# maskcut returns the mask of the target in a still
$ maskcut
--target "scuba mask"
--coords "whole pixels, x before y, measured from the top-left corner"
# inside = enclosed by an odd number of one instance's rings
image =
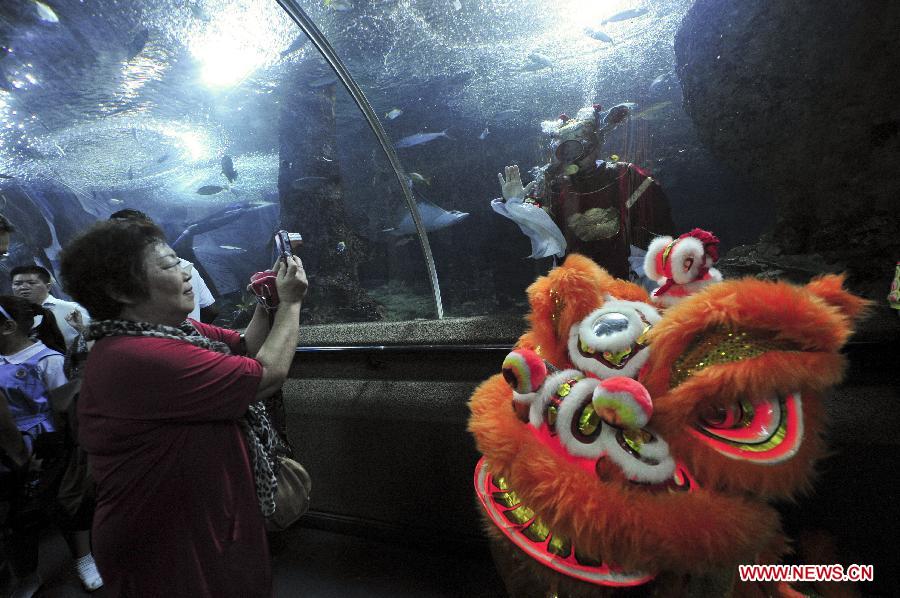
[[[575,119],[562,114],[559,119],[560,123],[552,133],[553,139],[550,145],[550,172],[557,174],[573,175],[581,171],[589,171],[596,161],[606,133],[625,121],[630,113],[633,104],[617,104],[605,112],[599,104],[580,110]]]

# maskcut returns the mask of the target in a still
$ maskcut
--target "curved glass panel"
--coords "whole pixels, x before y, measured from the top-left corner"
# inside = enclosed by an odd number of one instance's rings
[[[271,260],[270,232],[279,225],[301,232],[306,243],[300,253],[313,277],[305,318],[311,323],[436,317],[428,275],[400,184],[359,109],[305,36],[273,0],[116,1],[9,0],[0,9],[0,211],[18,225],[0,283],[11,265],[34,261],[55,270],[59,247],[92,221],[125,207],[143,210],[159,222],[178,251],[209,279],[222,304],[222,324],[241,325],[251,304],[241,290],[248,275]],[[299,0],[363,90],[395,144],[428,234],[447,316],[523,312],[527,285],[551,267],[561,239],[571,251],[585,251],[617,276],[630,276],[653,234],[681,234],[699,225],[721,238],[720,254],[755,239],[774,219],[775,201],[756,201],[765,194],[709,156],[683,107],[682,86],[675,68],[675,35],[693,1],[548,0]],[[582,209],[566,211],[565,193],[586,191],[564,178],[590,168],[595,158],[629,179],[586,188],[599,193]],[[497,175],[518,164],[523,184],[538,181],[523,213],[490,204],[502,194]],[[639,197],[645,175],[652,176],[655,207],[645,219],[626,219],[599,192],[615,186],[617,202]],[[578,112],[587,107],[594,133],[580,129]],[[576,120],[556,120],[562,112]]]
[[[621,1],[391,1],[378,2],[301,0],[297,3],[311,16],[350,69],[396,142],[406,170],[415,173],[414,188],[442,210],[461,214],[444,226],[427,225],[440,282],[444,308],[449,317],[524,310],[524,288],[553,264],[552,258],[528,259],[535,247],[517,223],[491,210],[491,200],[502,196],[497,177],[509,165],[519,165],[524,184],[533,179],[528,170],[550,162],[550,138],[541,127],[564,112],[573,118],[582,107],[627,104],[629,117],[606,131],[597,159],[634,165],[658,181],[662,207],[671,210],[671,222],[662,216],[639,224],[640,230],[628,231],[633,244],[644,250],[653,234],[680,234],[698,226],[710,229],[722,239],[722,253],[739,244],[753,242],[773,218],[774,206],[752,201],[760,192],[716,162],[698,142],[691,121],[682,108],[681,86],[675,71],[674,36],[692,1],[684,0],[644,3]],[[590,214],[580,219],[553,217],[572,249],[602,255],[592,231],[598,228],[601,239],[625,228],[611,216],[595,221]],[[730,198],[729,210],[711,210],[724,196]],[[587,248],[573,237],[587,237]],[[617,275],[630,276],[627,268]]]
[[[0,212],[16,226],[9,257],[0,264],[0,286],[8,293],[10,267],[37,262],[56,274],[61,246],[91,223],[126,207],[144,212],[159,224],[180,256],[192,262],[218,300],[220,325],[245,325],[254,304],[244,289],[251,273],[272,266],[272,233],[281,226],[302,233],[305,245],[298,251],[312,280],[304,311],[306,323],[433,317],[435,311],[420,249],[411,233],[401,189],[359,110],[314,48],[274,1],[252,0],[170,2],[101,0],[88,2],[13,0],[0,6]]]

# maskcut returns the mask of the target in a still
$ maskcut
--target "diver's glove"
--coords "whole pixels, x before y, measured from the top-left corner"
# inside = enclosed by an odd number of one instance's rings
[[[490,204],[494,211],[516,222],[524,234],[528,236],[532,245],[532,253],[529,257],[536,259],[548,257],[555,255],[561,257],[565,254],[567,244],[563,234],[547,213],[538,204],[525,201],[526,194],[534,187],[535,181],[523,188],[518,166],[506,166],[506,177],[498,173],[503,198],[496,198]]]
[[[527,194],[532,190],[535,185],[535,181],[533,181],[523,188],[518,165],[512,165],[505,168],[506,177],[504,178],[503,173],[498,173],[498,177],[501,187],[502,194],[504,201],[514,198],[524,199]]]

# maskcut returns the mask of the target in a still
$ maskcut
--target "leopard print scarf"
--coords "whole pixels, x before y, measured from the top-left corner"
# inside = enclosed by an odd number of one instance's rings
[[[246,438],[254,476],[256,492],[260,508],[264,517],[270,517],[275,511],[275,496],[277,489],[276,475],[278,461],[275,455],[284,449],[283,444],[272,426],[261,402],[253,402],[249,407],[243,419],[239,422]],[[229,347],[224,343],[212,340],[200,334],[194,326],[187,320],[178,327],[122,320],[102,320],[91,322],[85,335],[86,340],[96,340],[109,336],[140,336],[180,340],[205,349],[225,354],[231,354]]]

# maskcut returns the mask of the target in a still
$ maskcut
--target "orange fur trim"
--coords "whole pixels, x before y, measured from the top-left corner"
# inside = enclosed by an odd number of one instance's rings
[[[818,296],[830,305],[834,306],[851,319],[858,320],[864,317],[872,302],[856,296],[843,289],[843,284],[846,278],[844,274],[838,275],[828,274],[814,279],[806,285],[806,289]]]
[[[470,404],[473,415],[468,428],[474,434],[478,448],[487,458],[493,472],[507,478],[513,488],[552,528],[570,537],[579,548],[589,555],[617,563],[627,568],[681,572],[701,572],[736,563],[753,562],[757,553],[779,534],[777,513],[769,506],[740,497],[716,494],[708,489],[698,489],[689,494],[651,493],[642,489],[602,482],[576,465],[558,461],[515,416],[511,408],[511,390],[498,374],[480,386],[473,395]]]
[[[527,289],[531,310],[528,319],[532,327],[520,340],[517,346],[534,349],[540,346],[540,354],[558,368],[564,368],[571,364],[567,355],[567,342],[569,330],[593,311],[603,305],[607,294],[622,300],[649,302],[649,296],[643,288],[632,283],[614,278],[592,260],[580,254],[570,254],[562,265],[550,271],[547,275],[540,277]]]
[[[812,289],[781,282],[768,282],[746,279],[717,284],[673,307],[651,333],[651,355],[642,381],[654,398],[654,416],[651,424],[669,443],[674,454],[682,458],[700,483],[714,486],[729,492],[750,492],[764,499],[793,497],[809,489],[814,471],[814,463],[823,456],[825,448],[820,435],[825,425],[825,413],[819,397],[828,389],[841,381],[846,365],[845,358],[839,352],[852,331],[848,317],[830,302],[822,300],[820,293],[828,295],[833,302],[856,307],[859,303],[853,296],[840,290],[840,277],[830,277],[816,283]],[[685,432],[698,422],[701,409],[713,406],[726,407],[741,399],[784,396],[801,391],[804,437],[803,442],[794,458],[776,464],[756,464],[726,457]],[[732,330],[771,333],[778,340],[796,346],[795,351],[770,351],[756,357],[706,367],[671,390],[672,370],[677,359],[695,341],[717,326],[724,326]]]

